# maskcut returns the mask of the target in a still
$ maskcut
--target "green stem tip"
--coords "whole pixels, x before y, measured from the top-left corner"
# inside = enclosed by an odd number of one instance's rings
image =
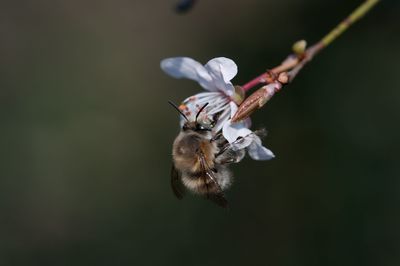
[[[324,37],[322,38],[320,42],[323,46],[327,46],[331,43],[354,23],[364,16],[367,12],[373,8],[380,0],[367,0],[357,8],[345,19],[332,30]]]

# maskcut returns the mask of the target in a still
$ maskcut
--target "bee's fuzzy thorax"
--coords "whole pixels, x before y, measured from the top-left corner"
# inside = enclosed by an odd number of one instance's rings
[[[216,144],[203,136],[195,132],[181,132],[178,136],[174,142],[173,149],[173,159],[176,167],[180,169],[191,169],[188,171],[193,173],[201,171],[200,166],[198,155],[198,152],[201,151],[204,155],[206,162],[209,167],[213,167],[215,155],[218,151]]]

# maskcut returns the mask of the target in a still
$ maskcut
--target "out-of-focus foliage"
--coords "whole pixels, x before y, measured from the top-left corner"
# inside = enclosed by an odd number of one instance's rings
[[[234,82],[241,84],[280,62],[289,52],[294,41],[305,38],[309,43],[314,43],[362,1],[293,1],[238,0],[202,1],[184,17],[170,10],[175,1],[15,1],[7,0],[0,3],[0,157],[0,265],[325,265],[398,265],[400,261],[400,171],[398,152],[400,148],[400,81],[398,77],[400,37],[399,1],[384,1],[306,67],[293,83],[273,98],[264,109],[255,114],[253,121],[255,127],[265,126],[269,132],[265,144],[274,151],[277,159],[267,162],[246,161],[234,167],[235,183],[227,195],[232,209],[224,211],[200,198],[188,197],[180,202],[174,198],[169,186],[171,144],[178,130],[178,114],[167,104],[167,100],[179,101],[201,90],[194,82],[169,78],[159,68],[159,61],[166,57],[186,55],[203,62],[218,56],[233,58],[240,68]]]

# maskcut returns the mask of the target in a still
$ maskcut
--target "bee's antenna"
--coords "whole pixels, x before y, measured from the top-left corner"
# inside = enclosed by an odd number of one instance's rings
[[[178,111],[186,120],[187,121],[189,121],[185,114],[182,112],[176,104],[170,101],[167,102]]]
[[[202,106],[196,115],[195,121],[197,122],[197,119],[199,115],[205,108],[209,103],[207,102],[206,104]]]

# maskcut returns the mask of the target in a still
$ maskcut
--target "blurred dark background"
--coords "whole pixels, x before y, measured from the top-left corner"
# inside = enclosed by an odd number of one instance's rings
[[[265,126],[270,133],[264,142],[277,156],[273,161],[257,162],[249,159],[233,167],[236,179],[232,189],[226,193],[232,207],[227,212],[199,197],[188,197],[182,201],[174,199],[169,183],[171,144],[178,131],[178,117],[166,100],[178,102],[202,89],[192,81],[171,79],[159,69],[160,59],[173,56],[190,56],[203,63],[214,57],[225,56],[233,59],[240,68],[234,83],[242,84],[284,59],[294,41],[303,38],[314,43],[363,1],[359,0],[326,1],[200,0],[186,15],[174,12],[175,1],[103,1],[52,0],[20,1],[2,0],[0,6],[0,265],[334,265],[400,265],[400,168],[399,161],[400,139],[400,51],[400,2],[386,0],[319,55],[294,81],[252,118],[254,127]]]

